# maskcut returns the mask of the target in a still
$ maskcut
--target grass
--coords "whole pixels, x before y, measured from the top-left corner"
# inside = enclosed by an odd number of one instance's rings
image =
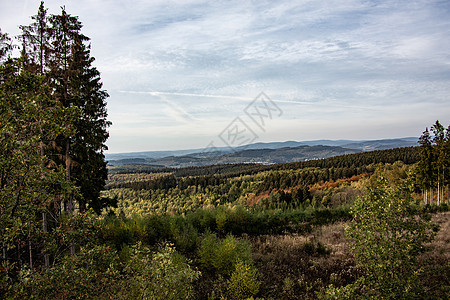
[[[419,265],[422,271],[421,276],[421,284],[425,287],[424,298],[433,299],[448,299],[448,295],[450,295],[450,212],[442,212],[434,215],[432,219],[436,224],[440,225],[440,230],[437,234],[433,242],[428,246],[430,251],[423,254],[419,257]]]
[[[341,286],[352,282],[363,272],[355,263],[349,249],[349,244],[344,232],[345,221],[333,224],[315,227],[308,235],[265,235],[254,237],[246,237],[252,244],[252,255],[260,274],[261,285],[260,294],[264,299],[317,299],[317,293],[325,288],[330,284]],[[434,241],[428,246],[429,251],[422,254],[419,259],[421,283],[424,287],[423,299],[446,299],[450,292],[450,266],[449,262],[450,254],[450,212],[435,213],[432,220],[441,227]]]

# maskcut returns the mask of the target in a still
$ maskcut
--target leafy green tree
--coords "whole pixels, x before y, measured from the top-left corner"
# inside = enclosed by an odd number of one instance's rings
[[[59,225],[50,233],[52,237],[47,251],[60,254],[54,256],[52,265],[44,269],[36,268],[32,269],[22,268],[17,281],[11,284],[12,288],[6,298],[10,299],[94,299],[117,298],[117,293],[121,288],[124,277],[121,272],[119,257],[116,251],[104,244],[100,243],[98,238],[99,220],[90,212],[84,214],[70,215],[62,215],[59,220]],[[67,255],[67,251],[74,241],[79,247],[76,255]],[[64,181],[64,172],[62,177]]]
[[[165,244],[159,251],[152,253],[149,249],[138,244],[132,251],[130,260],[127,265],[126,270],[129,274],[129,279],[130,285],[128,298],[139,299],[192,299],[194,295],[193,287],[192,283],[200,277],[201,273],[193,268],[188,264],[191,262],[179,254],[171,244]]]
[[[69,66],[72,75],[70,79],[71,85],[73,104],[82,108],[82,115],[75,122],[76,133],[73,137],[72,145],[74,161],[78,162],[73,169],[73,175],[83,197],[79,200],[80,210],[85,210],[87,206],[92,207],[98,214],[105,205],[113,204],[100,199],[100,192],[105,185],[107,177],[107,172],[105,158],[103,151],[107,149],[105,143],[109,136],[107,129],[112,122],[107,121],[106,100],[108,95],[102,88],[99,71],[92,65],[94,58],[90,56],[90,46],[85,45],[81,40],[76,40],[72,47],[72,58]]]
[[[50,169],[45,166],[49,160],[39,152],[41,139],[52,138],[42,132],[65,135],[71,133],[70,121],[76,110],[70,109],[65,111],[55,105],[48,105],[51,100],[47,96],[42,77],[22,69],[23,61],[11,59],[0,65],[0,235],[2,251],[2,263],[6,271],[1,273],[7,280],[13,280],[26,261],[29,267],[33,267],[37,261],[41,262],[41,253],[45,250],[48,236],[40,216],[51,206],[59,206],[60,197],[73,192],[72,185],[67,185],[59,168]]]
[[[412,186],[410,182],[406,182],[396,188],[390,188],[387,181],[381,177],[377,186],[368,189],[366,197],[357,199],[352,209],[354,219],[346,230],[346,234],[351,240],[351,248],[357,262],[365,271],[366,275],[360,278],[353,284],[340,288],[330,288],[327,293],[331,298],[342,299],[412,299],[419,296],[422,291],[419,285],[418,276],[420,271],[417,266],[417,255],[425,250],[425,244],[433,240],[437,227],[430,221],[430,217],[417,211],[414,207],[411,195],[412,191]]]

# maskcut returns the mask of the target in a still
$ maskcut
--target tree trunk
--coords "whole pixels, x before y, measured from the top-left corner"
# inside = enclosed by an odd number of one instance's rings
[[[437,194],[437,205],[440,205],[440,196],[441,192],[440,185],[440,179],[438,178]]]
[[[46,234],[48,231],[48,224],[47,217],[47,213],[44,209],[44,211],[42,211],[42,227],[44,234],[44,243],[45,245]],[[44,144],[41,140],[40,142],[40,154],[42,161],[42,166],[43,170],[45,168],[44,155],[45,155]],[[48,254],[44,254],[44,267],[50,267],[49,256]],[[42,131],[42,127],[40,128],[41,136],[43,136]]]
[[[30,235],[29,237],[28,245],[29,255],[29,259],[30,269],[34,268],[33,267],[32,249],[32,245]]]
[[[22,264],[20,252],[21,249],[19,241],[17,241],[17,259],[20,270],[22,268]]]
[[[69,184],[71,180],[71,166],[70,147],[70,142],[68,141],[67,140],[66,145],[65,161],[66,173],[66,179]],[[67,200],[67,211],[69,214],[73,214],[73,203],[72,198],[69,194],[69,196]]]
[[[447,204],[450,203],[450,187],[447,183]]]
[[[66,161],[65,163],[66,167],[66,179],[69,184],[71,180],[71,166],[70,147],[70,141],[66,141],[66,151],[65,155]],[[71,195],[69,195],[67,203],[67,212],[71,215],[74,213],[73,200]],[[73,242],[71,242],[70,245],[70,252],[71,256],[75,255],[75,246]]]
[[[48,231],[48,227],[47,214],[44,210],[42,213],[43,227],[44,237],[44,244],[45,246],[46,234]],[[44,267],[49,267],[50,265],[50,263],[49,254],[44,254]]]
[[[444,167],[443,172],[442,188],[442,198],[441,196],[442,202],[445,202],[445,169]]]

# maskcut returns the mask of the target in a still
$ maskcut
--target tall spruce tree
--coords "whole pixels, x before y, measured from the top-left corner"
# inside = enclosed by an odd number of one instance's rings
[[[102,88],[99,71],[92,65],[94,58],[90,56],[89,38],[81,33],[82,24],[77,17],[69,15],[62,6],[61,14],[50,16],[52,47],[52,54],[50,60],[50,75],[52,79],[51,84],[54,90],[54,96],[63,107],[78,106],[81,110],[81,116],[74,122],[76,133],[71,137],[58,139],[58,144],[62,151],[63,163],[66,169],[66,177],[68,181],[73,181],[80,189],[82,197],[77,199],[80,210],[84,210],[89,206],[98,212],[110,202],[100,198],[100,191],[104,187],[107,177],[106,164],[103,151],[107,149],[105,143],[109,135],[107,129],[110,124],[107,120],[106,101],[108,95]],[[69,200],[67,204],[67,212],[73,212],[73,201]]]
[[[47,10],[44,6],[44,2],[41,1],[37,14],[31,17],[34,22],[26,26],[23,25],[19,27],[22,31],[20,38],[22,41],[22,56],[24,56],[29,69],[41,75],[43,75],[48,69],[48,60],[51,49],[51,42],[50,37],[51,33],[49,25],[49,18],[47,14]]]
[[[106,103],[105,99],[109,96],[102,88],[99,71],[92,65],[94,58],[90,56],[90,46],[85,44],[82,39],[76,37],[71,49],[71,59],[69,63],[70,77],[70,87],[73,104],[82,108],[82,115],[74,124],[77,130],[72,140],[73,158],[77,163],[73,169],[73,174],[83,196],[79,202],[79,206],[82,211],[88,206],[92,208],[99,213],[102,207],[107,204],[104,200],[100,199],[100,191],[104,187],[107,176],[107,172],[105,158],[103,151],[107,149],[105,143],[109,135],[106,129],[111,124],[107,119]]]
[[[10,39],[7,33],[2,33],[1,28],[0,31],[0,62],[5,58],[12,49],[13,47]]]

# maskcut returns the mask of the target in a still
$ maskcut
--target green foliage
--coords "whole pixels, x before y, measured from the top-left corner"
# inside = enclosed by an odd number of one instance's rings
[[[366,298],[401,299],[407,299],[414,298],[419,293],[421,288],[418,283],[417,255],[425,250],[425,244],[433,240],[437,228],[431,222],[428,216],[421,214],[414,208],[413,201],[411,197],[412,189],[410,182],[405,182],[397,188],[389,187],[388,183],[384,178],[380,178],[377,186],[368,189],[366,197],[356,200],[352,210],[354,217],[346,232],[351,241],[351,249],[357,261],[366,272],[366,276],[358,280],[353,285],[338,289],[331,288],[328,293],[337,299],[356,296],[360,293]]]
[[[171,222],[170,227],[171,231],[171,235],[176,247],[183,252],[193,252],[196,250],[199,239],[198,232],[191,222],[180,216],[171,218]]]
[[[30,299],[98,299],[114,297],[115,293],[114,288],[116,282],[120,280],[121,276],[119,272],[117,256],[115,252],[105,245],[97,245],[86,248],[83,246],[75,256],[66,255],[59,263],[49,268],[38,270],[32,270],[22,269],[19,280],[10,296],[15,299],[25,298]]]
[[[12,51],[13,47],[11,40],[8,35],[7,33],[2,33],[0,28],[0,62],[2,61],[4,57],[5,57]]]
[[[226,205],[273,210],[281,210],[304,209],[312,205],[314,209],[324,207],[335,208],[352,202],[359,189],[342,189],[337,196],[331,190],[312,193],[312,188],[325,182],[333,182],[345,178],[350,182],[352,177],[361,178],[374,172],[378,163],[393,163],[397,161],[401,161],[406,164],[415,163],[418,159],[418,147],[368,152],[320,160],[268,166],[254,165],[235,165],[200,167],[180,169],[160,169],[159,173],[153,168],[146,170],[144,166],[131,166],[111,169],[113,173],[109,178],[110,182],[104,192],[105,197],[118,200],[118,207],[112,211],[117,215],[124,213],[128,218],[135,214],[140,215],[186,213],[194,211],[200,208],[208,208]],[[219,214],[217,219],[219,228],[225,232],[230,232],[226,227],[230,227],[236,224],[227,219],[228,215]],[[233,230],[233,234],[240,234]],[[138,173],[131,174],[134,170]]]
[[[126,267],[126,271],[130,274],[127,286],[128,291],[127,294],[128,299],[193,299],[193,288],[192,283],[200,277],[201,273],[193,268],[189,265],[190,261],[186,259],[176,252],[174,246],[170,244],[166,244],[157,252],[153,252],[139,244],[133,248],[129,262]]]
[[[254,297],[258,293],[261,283],[258,279],[258,270],[249,264],[240,261],[235,264],[235,269],[231,275],[231,278],[227,282],[228,284],[227,289],[230,299],[234,299],[238,300],[243,299],[248,299]]]
[[[198,253],[200,263],[206,268],[216,270],[219,274],[228,275],[233,271],[237,262],[241,261],[249,264],[252,262],[250,245],[244,240],[239,241],[231,235],[228,235],[225,239],[221,240],[213,233],[206,233],[203,238]]]
[[[72,133],[72,127],[65,123],[71,120],[76,115],[77,109],[69,109],[65,111],[55,105],[55,102],[47,97],[42,76],[33,74],[22,69],[23,59],[15,60],[11,59],[0,65],[0,213],[0,244],[2,248],[3,261],[6,265],[3,274],[10,280],[14,280],[22,267],[26,264],[31,268],[39,261],[40,255],[48,245],[48,234],[43,228],[43,216],[52,207],[59,207],[62,198],[77,192],[70,183],[66,182],[62,168],[47,168],[46,165],[51,163],[50,159],[40,154],[40,150],[43,139],[51,139],[57,134],[65,135]]]
[[[447,186],[447,201],[448,203],[450,192],[448,174],[450,170],[450,126],[448,126],[446,130],[443,125],[442,126],[438,120],[431,126],[430,131],[426,128],[419,140],[420,148],[420,159],[417,168],[417,182],[418,186],[423,193],[424,204],[432,204],[436,199],[437,205],[440,205],[446,201],[445,196],[445,191]]]

